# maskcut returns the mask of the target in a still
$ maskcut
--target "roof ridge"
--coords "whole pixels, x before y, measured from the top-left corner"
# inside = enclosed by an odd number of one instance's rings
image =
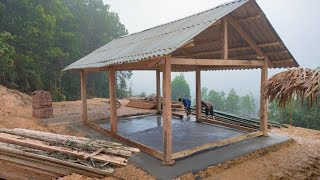
[[[163,26],[173,23],[186,19],[190,17],[196,16],[207,12],[221,7],[226,6],[230,4],[237,3],[235,2],[247,1],[245,0],[233,0],[228,2],[227,2],[219,4],[219,5],[204,11],[194,14],[187,16],[183,18],[179,19],[169,22],[159,25],[146,29],[141,31],[126,35],[120,37],[115,39],[114,40],[123,38],[128,37],[132,35],[138,34],[153,29]]]

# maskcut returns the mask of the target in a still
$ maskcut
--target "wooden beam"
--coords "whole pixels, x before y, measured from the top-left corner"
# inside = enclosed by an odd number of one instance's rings
[[[273,63],[274,64],[289,63],[293,63],[295,61],[292,59],[285,59],[281,60],[274,60]]]
[[[87,107],[87,103],[86,86],[86,73],[85,71],[81,71],[80,73],[81,77],[81,104],[82,102],[81,116],[82,122],[85,123],[88,119]]]
[[[228,59],[228,23],[227,19],[224,19],[224,42],[223,40],[224,44],[223,42],[224,46],[223,48],[224,54],[224,59]]]
[[[171,119],[172,121],[171,102],[171,58],[167,58],[166,57],[165,62],[163,69],[163,147],[164,153],[163,151],[164,156],[163,160],[164,160],[163,164],[170,165],[174,163],[172,159],[172,124]]]
[[[118,134],[112,134],[111,131],[108,130],[103,128],[96,124],[92,122],[86,122],[86,125],[106,135],[111,136],[111,137],[120,141],[130,146],[137,148],[146,153],[161,160],[163,160],[164,155],[163,154],[163,153],[159,151],[147,146],[131,140],[125,137]]]
[[[197,68],[195,75],[196,73],[196,122],[200,122],[202,112],[201,109],[201,71],[198,69]]]
[[[245,140],[253,137],[257,137],[263,135],[263,132],[258,131],[260,132],[255,132],[247,134],[234,137],[227,139],[225,139],[206,144],[196,147],[186,150],[175,153],[172,155],[173,159],[176,159],[188,156],[197,152],[211,148],[218,147],[219,147],[233,143]]]
[[[236,31],[240,34],[249,45],[251,47],[256,51],[259,56],[264,56],[264,53],[258,46],[255,42],[246,31],[244,31],[242,27],[230,16],[227,17],[229,23],[233,26]]]
[[[257,15],[248,17],[235,20],[236,21],[240,23],[246,22],[249,21],[259,19],[263,17],[259,14]]]
[[[161,111],[161,96],[160,81],[160,70],[156,70],[156,87],[157,103],[157,112],[160,113]]]
[[[217,125],[230,128],[239,130],[249,132],[253,132],[258,130],[256,129],[250,128],[238,125],[227,123],[222,121],[212,120],[214,119],[209,119],[201,118],[201,122],[211,124]]]
[[[181,47],[183,48],[188,48],[196,46],[195,45],[194,41],[192,40],[186,43],[186,44]]]
[[[240,66],[257,67],[261,67],[264,65],[263,61],[259,60],[232,60],[214,59],[199,59],[181,58],[171,58],[171,61],[172,65],[185,65],[204,66]]]
[[[113,134],[117,134],[117,116],[116,99],[116,75],[114,70],[109,70],[108,72],[110,73],[108,74],[109,80],[109,87],[110,105],[110,121],[111,131]]]
[[[268,79],[268,64],[269,60],[266,58],[264,61],[264,65],[261,69],[261,77],[260,94],[260,131],[262,131],[264,136],[267,136],[268,126],[267,117],[268,119],[268,114],[267,110],[268,106],[268,101],[266,97],[265,96],[265,88],[264,88]]]
[[[194,57],[204,55],[218,54],[223,53],[223,50],[218,50],[216,51],[201,52],[199,53],[193,54]],[[276,46],[280,46],[283,44],[280,42],[271,42],[269,43],[257,44],[257,46],[261,48],[264,47]],[[245,46],[243,47],[239,47],[229,48],[228,50],[229,52],[236,51],[240,51],[253,49],[253,48],[249,46]],[[211,43],[215,43],[217,42],[213,42]],[[200,45],[202,45],[201,43]]]

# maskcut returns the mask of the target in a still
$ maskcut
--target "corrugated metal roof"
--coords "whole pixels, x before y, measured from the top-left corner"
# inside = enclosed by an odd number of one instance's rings
[[[176,50],[223,17],[249,1],[250,0],[238,0],[232,2],[226,3],[209,10],[178,20],[162,25],[137,33],[122,37],[114,40],[98,49],[86,56],[66,67],[65,70],[93,68],[106,67],[115,64],[119,64],[140,61],[154,57],[168,55]]]

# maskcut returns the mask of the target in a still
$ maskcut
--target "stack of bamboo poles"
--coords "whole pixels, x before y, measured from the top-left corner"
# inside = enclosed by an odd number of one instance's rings
[[[215,124],[228,125],[234,125],[245,128],[251,131],[259,130],[260,124],[259,120],[242,117],[238,116],[228,113],[214,110],[214,120],[209,116],[207,117],[212,121],[214,121],[217,123]],[[274,127],[280,127],[282,126],[278,123],[274,122],[268,122],[268,126],[269,128]],[[192,108],[192,114],[194,115],[196,114],[195,109],[196,108]],[[202,110],[202,117],[205,117],[205,112],[206,111]]]
[[[53,117],[52,99],[50,93],[46,91],[34,91],[36,92],[32,93],[32,101],[33,113],[32,111],[33,117],[41,118],[44,118]]]
[[[0,178],[11,179],[51,179],[71,174],[72,173],[76,173],[91,177],[98,177],[100,178],[112,174],[115,167],[121,167],[126,165],[132,153],[138,153],[139,149],[124,146],[118,143],[71,136],[61,135],[24,129],[0,129]]]

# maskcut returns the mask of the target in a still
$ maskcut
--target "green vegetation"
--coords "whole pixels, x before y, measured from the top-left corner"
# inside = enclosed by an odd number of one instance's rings
[[[306,102],[302,103],[301,100],[296,99],[292,101],[292,125],[295,126],[313,129],[320,130],[320,106],[319,104],[314,106],[309,109],[308,110],[308,106]],[[290,105],[288,102],[285,108],[281,108],[274,102],[269,105],[268,119],[274,121],[279,122],[285,124],[290,124]],[[318,102],[320,102],[320,98],[318,96]]]
[[[177,101],[180,97],[184,97],[191,98],[190,92],[190,88],[188,83],[187,83],[183,74],[179,74],[181,75],[175,77],[172,81],[172,100]]]
[[[54,100],[72,100],[80,98],[80,82],[78,73],[64,73],[60,71],[66,66],[95,50],[113,39],[127,34],[127,30],[120,22],[117,14],[109,11],[109,6],[103,4],[102,0],[4,0],[0,2],[0,58],[1,62],[0,71],[0,84],[15,89],[28,93],[40,89],[49,90],[53,96]],[[88,75],[88,96],[108,97],[108,84],[106,73],[92,73]],[[130,78],[132,74],[131,72],[119,72],[117,75],[118,85],[117,92],[119,97],[123,97],[128,94],[126,80]]]

